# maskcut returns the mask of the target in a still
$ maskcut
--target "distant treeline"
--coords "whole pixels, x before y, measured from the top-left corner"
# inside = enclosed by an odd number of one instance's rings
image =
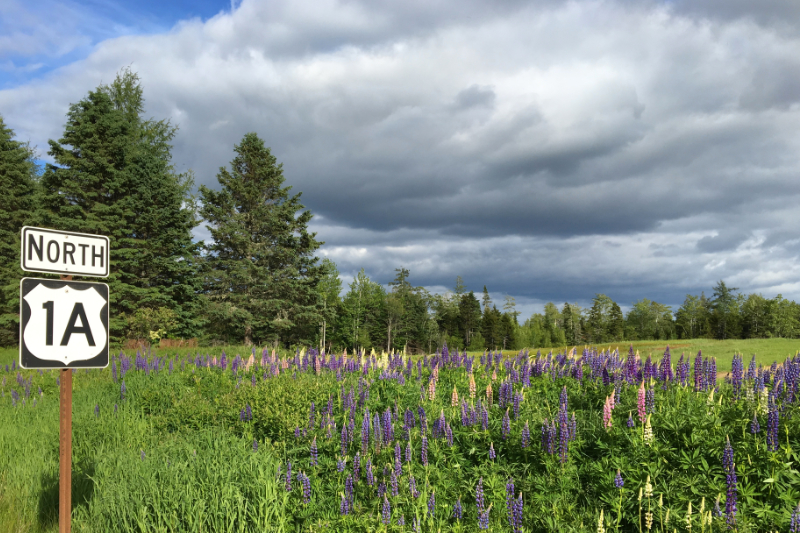
[[[409,270],[398,267],[395,279],[385,288],[360,271],[344,294],[336,264],[314,255],[322,244],[307,228],[312,216],[285,184],[281,165],[255,133],[248,133],[234,148],[235,158],[217,173],[218,191],[201,185],[198,196],[193,195],[193,173],[177,173],[171,161],[171,142],[178,129],[166,120],[145,119],[143,91],[138,76],[125,68],[110,85],[100,85],[68,110],[62,139],[47,143],[54,163],[38,169],[33,148],[19,141],[0,118],[0,345],[16,345],[19,331],[20,228],[29,225],[102,235],[111,238],[110,325],[112,341],[199,338],[203,344],[217,343],[388,350],[432,351],[446,343],[453,348],[477,350],[559,346],[629,340],[711,337],[715,338],[792,337],[800,335],[800,306],[779,296],[770,299],[754,294],[745,297],[720,281],[710,297],[689,295],[674,315],[671,307],[644,299],[636,302],[626,316],[608,296],[597,294],[590,309],[567,303],[560,309],[552,303],[520,324],[513,297],[506,297],[499,310],[484,287],[479,299],[458,277],[454,291],[441,295],[411,285]],[[193,242],[192,230],[203,223],[213,236],[210,243]]]

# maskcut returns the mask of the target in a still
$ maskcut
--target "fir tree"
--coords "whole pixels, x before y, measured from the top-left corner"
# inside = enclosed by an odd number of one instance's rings
[[[314,253],[322,243],[306,229],[312,217],[311,211],[301,211],[300,194],[289,196],[290,186],[284,186],[282,167],[256,133],[248,133],[234,149],[236,153],[229,170],[221,167],[217,177],[222,189],[216,191],[204,186],[199,187],[202,200],[201,215],[207,222],[213,241],[207,248],[205,267],[205,290],[210,299],[209,314],[216,334],[227,340],[246,343],[271,341],[277,343],[310,342],[322,319],[316,287],[322,275],[322,270]]]
[[[28,145],[14,139],[14,132],[7,127],[0,115],[0,278],[2,282],[0,289],[0,345],[5,346],[18,344],[19,318],[19,282],[24,273],[19,269],[20,260],[20,230],[27,223],[34,205],[34,198],[37,186],[33,153]]]
[[[110,325],[112,340],[119,340],[130,333],[133,324],[140,323],[149,316],[175,324],[167,335],[185,337],[196,335],[200,332],[197,263],[198,245],[192,242],[191,230],[197,224],[189,192],[192,185],[191,175],[175,173],[171,160],[171,141],[177,131],[167,121],[143,120],[143,93],[137,74],[124,69],[110,86],[101,86],[69,109],[64,135],[58,142],[49,140],[50,152],[57,165],[48,164],[42,179],[43,193],[36,217],[39,224],[51,228],[109,236],[110,240]],[[144,329],[159,330],[164,324],[145,324]]]

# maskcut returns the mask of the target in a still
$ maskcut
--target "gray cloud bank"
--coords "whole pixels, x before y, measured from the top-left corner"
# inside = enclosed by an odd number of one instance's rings
[[[695,2],[419,2],[245,1],[232,13],[181,23],[167,33],[109,39],[96,46],[91,55],[40,80],[0,92],[0,111],[17,133],[41,147],[61,135],[67,106],[128,63],[142,76],[149,115],[170,118],[181,127],[173,151],[178,168],[195,168],[198,182],[215,186],[215,170],[232,159],[232,146],[248,131],[257,131],[284,165],[286,177],[317,216],[314,228],[327,243],[323,250],[349,276],[363,266],[377,281],[388,282],[399,265],[410,267],[414,284],[450,287],[461,274],[470,289],[512,294],[527,301],[582,301],[601,291],[626,304],[643,297],[678,305],[686,293],[709,289],[719,278],[744,290],[800,298],[797,261],[800,152],[800,11],[794,2]]]

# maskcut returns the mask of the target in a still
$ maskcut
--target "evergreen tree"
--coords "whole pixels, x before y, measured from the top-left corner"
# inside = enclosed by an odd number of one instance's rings
[[[612,302],[612,303],[609,315],[608,328],[608,336],[610,340],[618,342],[623,340],[624,336],[624,330],[625,326],[624,321],[624,317],[620,307],[616,302]]]
[[[473,336],[480,333],[481,311],[481,307],[479,302],[472,291],[462,295],[459,301],[459,315],[461,323],[460,331],[463,333],[464,343],[465,346],[471,346]]]
[[[145,329],[163,329],[164,323],[147,322],[147,317],[155,317],[175,325],[166,333],[171,336],[196,336],[199,332],[200,301],[197,295],[200,286],[197,271],[198,246],[192,242],[191,230],[197,223],[189,192],[192,185],[191,175],[175,173],[171,160],[171,141],[177,130],[167,122],[142,119],[144,101],[138,75],[124,69],[110,86],[101,86],[69,109],[64,135],[58,142],[49,140],[50,152],[57,165],[48,165],[41,180],[43,191],[36,219],[38,225],[64,230],[103,235],[110,237],[110,327],[112,340],[120,340],[138,323],[145,322]]]
[[[485,284],[483,288],[482,302],[484,313],[486,312],[486,311],[492,303],[489,293]]]
[[[596,343],[600,343],[605,342],[608,338],[609,317],[613,302],[609,297],[604,294],[596,294],[593,300],[593,305],[589,313],[588,326],[589,330],[588,332],[591,342]]]
[[[712,322],[714,326],[715,334],[718,339],[734,338],[738,336],[739,326],[739,313],[740,303],[735,294],[738,289],[728,287],[721,279],[714,288],[713,299],[711,303],[712,313]]]
[[[28,221],[34,206],[34,198],[37,186],[36,177],[36,167],[33,161],[33,152],[28,145],[14,139],[14,132],[7,127],[0,115],[0,278],[3,282],[0,286],[0,346],[10,346],[18,343],[19,321],[19,283],[24,274],[19,267],[20,261],[20,237],[21,229]]]
[[[300,194],[289,196],[290,186],[284,186],[282,167],[256,133],[248,133],[234,149],[236,155],[231,162],[231,169],[221,168],[217,176],[221,189],[216,191],[204,186],[199,187],[202,200],[201,215],[207,222],[213,241],[207,248],[205,267],[205,290],[210,298],[209,315],[217,335],[229,341],[252,343],[273,342],[277,344],[310,343],[321,318],[316,287],[322,275],[322,270],[314,253],[322,243],[306,229],[312,217],[311,211],[301,211]]]

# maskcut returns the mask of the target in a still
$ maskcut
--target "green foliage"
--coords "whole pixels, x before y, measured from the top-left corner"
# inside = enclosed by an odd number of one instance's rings
[[[314,253],[322,243],[307,228],[312,216],[310,211],[301,211],[300,193],[289,197],[290,186],[284,186],[282,166],[255,133],[249,133],[233,148],[236,154],[229,168],[221,168],[217,176],[221,189],[216,191],[204,186],[199,187],[202,200],[201,212],[214,241],[207,246],[205,265],[205,291],[211,301],[208,309],[212,332],[219,338],[230,342],[290,344],[311,341],[321,320],[317,287],[323,272]]]
[[[14,139],[14,133],[4,122],[0,115],[0,280],[0,346],[8,346],[18,342],[19,322],[19,283],[24,274],[19,268],[21,228],[29,222],[31,212],[35,204],[35,197],[37,190],[36,167],[33,161],[34,154],[32,149],[26,144]]]

